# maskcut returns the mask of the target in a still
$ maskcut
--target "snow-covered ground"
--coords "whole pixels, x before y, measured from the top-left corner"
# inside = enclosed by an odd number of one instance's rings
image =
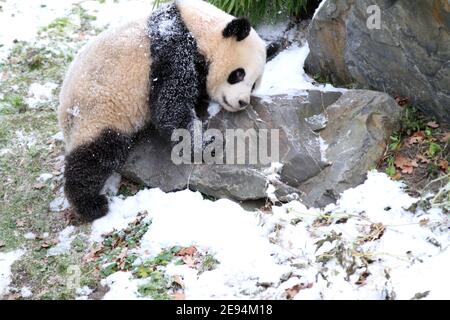
[[[12,264],[20,258],[24,253],[22,250],[15,250],[17,251],[13,251],[6,253],[4,253],[0,252],[0,297],[7,293],[9,284],[10,284],[11,278],[11,268]]]
[[[181,266],[170,264],[165,270],[167,276],[179,276],[184,283],[186,299],[270,298],[275,299],[286,298],[286,289],[299,288],[295,299],[384,299],[388,298],[409,299],[422,295],[432,299],[450,299],[447,289],[450,282],[448,273],[450,240],[448,215],[436,209],[426,212],[419,210],[415,213],[406,210],[418,201],[405,194],[402,183],[393,181],[384,174],[372,171],[363,185],[346,191],[336,205],[331,205],[323,210],[306,207],[297,201],[273,209],[271,213],[251,212],[228,200],[211,201],[203,199],[201,194],[189,191],[165,193],[157,189],[143,190],[135,196],[124,199],[114,198],[109,215],[93,223],[92,240],[100,240],[102,234],[123,229],[141,212],[149,212],[146,221],[152,222],[139,247],[136,251],[143,261],[156,256],[163,250],[175,246],[187,247],[194,246],[200,251],[212,254],[220,263],[216,269],[202,273],[186,265]],[[110,286],[110,291],[105,298],[140,298],[137,289],[143,279],[133,279],[131,273],[120,272],[110,276],[104,283]]]
[[[79,4],[90,14],[96,16],[95,25],[102,27],[122,23],[137,17],[142,16],[151,11],[153,7],[153,0],[133,0],[123,1],[107,0],[103,3],[95,0],[38,0],[28,1],[6,0],[1,2],[0,19],[0,37],[0,59],[6,58],[15,41],[25,41],[32,42],[36,37],[40,28],[47,26],[56,19],[66,16],[72,9],[72,4]]]

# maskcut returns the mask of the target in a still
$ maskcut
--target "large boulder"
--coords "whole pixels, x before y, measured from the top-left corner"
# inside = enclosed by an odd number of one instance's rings
[[[268,195],[269,184],[273,185],[271,189],[280,200],[288,200],[297,197],[302,198],[306,204],[322,206],[334,201],[341,191],[364,182],[367,171],[375,165],[384,152],[385,144],[399,118],[400,111],[395,101],[386,94],[368,91],[327,92],[311,91],[303,96],[278,96],[267,98],[255,98],[250,106],[246,111],[236,114],[221,112],[210,120],[208,126],[224,132],[228,129],[279,129],[279,160],[283,166],[278,179],[271,178],[270,164],[234,165],[189,164],[176,166],[171,159],[171,148],[157,136],[146,137],[134,150],[121,173],[126,177],[151,187],[157,187],[167,192],[189,188],[217,198],[225,197],[239,201],[265,199]]]
[[[311,51],[305,67],[309,74],[331,80],[336,85],[355,85],[359,88],[375,89],[396,96],[409,97],[412,103],[426,113],[435,116],[439,121],[450,122],[450,2],[445,0],[412,1],[408,0],[326,0],[311,23],[308,38]],[[377,5],[381,10],[381,29],[369,29],[367,23],[373,12],[367,9],[372,5]]]

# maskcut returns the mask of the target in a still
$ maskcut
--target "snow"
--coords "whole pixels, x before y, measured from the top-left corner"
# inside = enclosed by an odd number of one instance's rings
[[[28,287],[22,287],[20,291],[21,297],[26,299],[32,297],[33,294],[30,288]]]
[[[37,179],[38,182],[45,183],[49,180],[53,178],[53,174],[49,173],[44,173],[40,175]]]
[[[69,15],[72,9],[74,4],[80,4],[83,9],[87,10],[87,13],[96,17],[96,20],[93,22],[95,26],[101,28],[111,25],[118,25],[150,13],[153,7],[153,1],[149,0],[131,0],[123,1],[107,0],[102,3],[98,1],[68,0],[47,0],[21,1],[7,0],[1,2],[2,8],[0,12],[0,30],[8,30],[8,32],[0,32],[0,50],[0,60],[5,59],[8,55],[16,40],[30,42],[35,40],[39,29],[48,25],[56,19]]]
[[[66,1],[57,0],[16,1],[7,0],[1,3],[2,9],[0,12],[0,30],[7,30],[9,31],[0,33],[0,43],[4,46],[0,48],[0,60],[6,58],[15,41],[30,41],[34,40],[40,28],[49,24],[55,19],[65,15],[69,12],[73,3],[79,2],[79,0],[64,0]]]
[[[304,65],[307,57],[310,51],[308,43],[302,46],[294,44],[282,52],[272,60],[267,63],[261,85],[255,92],[255,95],[259,96],[287,94],[294,95],[300,95],[304,94],[304,90],[341,91],[345,89],[338,89],[329,84],[323,85],[317,85],[312,78],[308,76],[304,70]]]
[[[33,83],[30,87],[28,93],[28,97],[26,100],[27,105],[32,109],[37,108],[41,104],[50,101],[53,97],[53,92],[58,86],[56,83],[48,82],[43,85],[37,83]]]
[[[29,232],[25,234],[24,237],[27,240],[35,240],[37,238],[36,234],[32,232]]]
[[[81,6],[91,14],[97,17],[93,24],[98,27],[115,26],[140,18],[151,13],[153,8],[153,0],[126,0],[128,1],[107,0],[103,3],[95,0],[90,1],[85,1],[81,3]]]
[[[201,194],[187,190],[174,193],[165,193],[158,189],[143,190],[135,196],[124,199],[112,198],[111,213],[93,224],[92,240],[101,240],[101,235],[116,230],[124,229],[140,212],[149,212],[146,221],[152,221],[137,250],[142,260],[153,257],[165,249],[176,245],[184,247],[194,246],[201,252],[212,254],[220,263],[216,269],[202,273],[185,265],[180,266],[172,264],[166,268],[166,275],[181,276],[185,285],[186,299],[285,298],[285,289],[296,283],[306,286],[295,298],[300,299],[383,299],[390,297],[409,299],[423,292],[430,291],[428,298],[450,298],[445,285],[450,279],[447,271],[450,237],[448,233],[448,217],[439,210],[413,214],[406,209],[418,201],[406,194],[401,183],[392,181],[385,174],[372,171],[364,184],[344,192],[337,204],[331,205],[324,209],[306,208],[300,201],[294,201],[279,207],[274,207],[271,214],[245,211],[240,205],[228,200],[209,201],[202,198]],[[141,280],[133,279],[130,273],[118,272],[104,281],[110,288],[107,299],[126,298],[141,298],[136,290]],[[369,239],[370,227],[380,223],[385,229],[380,238]],[[328,225],[317,224],[318,219],[326,215],[334,221]],[[365,270],[370,274],[363,285],[355,285]],[[333,234],[337,235],[335,239],[318,246],[321,240]],[[408,285],[411,278],[420,274],[421,279],[413,285]],[[274,165],[268,175],[276,175],[279,166]],[[363,258],[366,254],[374,261],[367,264]],[[356,268],[354,274],[347,273],[352,265]],[[317,262],[321,258],[330,256],[327,262]],[[427,226],[420,223],[426,219],[430,221]],[[345,217],[345,222],[336,223]],[[268,289],[260,286],[267,283]],[[338,257],[341,253],[342,261]]]
[[[75,235],[73,235],[76,229],[74,226],[69,226],[62,230],[59,234],[58,239],[59,241],[57,245],[53,247],[48,250],[48,255],[51,256],[61,255],[70,251],[72,241],[75,239]]]
[[[108,179],[105,183],[105,184],[101,192],[103,194],[115,196],[118,192],[119,190],[122,177],[119,173],[113,173]]]
[[[0,252],[0,299],[9,292],[9,285],[11,281],[11,267],[15,261],[17,261],[25,252],[22,250],[10,251],[12,252],[4,253]]]
[[[88,300],[89,295],[94,291],[87,286],[83,286],[85,287],[78,288],[76,291],[76,300]]]

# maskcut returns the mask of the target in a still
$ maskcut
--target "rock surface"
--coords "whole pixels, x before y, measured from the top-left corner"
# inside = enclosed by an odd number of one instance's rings
[[[409,97],[413,104],[429,115],[434,115],[439,121],[450,122],[450,2],[446,0],[412,1],[408,0],[327,0],[311,23],[308,38],[311,52],[306,62],[306,71],[312,75],[331,80],[336,86],[355,85],[360,88],[369,88],[388,93],[394,96]],[[369,29],[366,22],[373,12],[367,12],[370,5],[378,5],[381,10],[381,29]]]
[[[278,96],[267,98],[255,98],[252,102],[252,106],[245,111],[237,114],[222,112],[209,120],[209,128],[219,129],[222,133],[227,129],[279,129],[279,150],[280,162],[284,165],[277,180],[272,182],[276,189],[276,196],[283,201],[296,196],[302,198],[306,204],[322,206],[334,201],[339,193],[364,181],[367,171],[374,166],[384,152],[385,142],[390,135],[399,117],[400,110],[394,100],[385,94],[369,91],[325,92],[311,91],[303,96]],[[207,164],[193,165],[175,165],[171,160],[171,148],[156,136],[146,138],[136,147],[122,171],[125,177],[151,187],[158,187],[167,192],[189,188],[217,198],[224,197],[240,201],[266,199],[268,190],[268,169],[271,164],[233,165],[211,165]]]

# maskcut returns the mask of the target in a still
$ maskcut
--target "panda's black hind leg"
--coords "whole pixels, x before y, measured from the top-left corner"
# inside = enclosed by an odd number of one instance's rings
[[[131,149],[132,139],[128,136],[117,132],[113,130],[105,130],[95,141],[85,145],[81,145],[66,156],[65,177],[65,184],[64,191],[69,201],[75,208],[78,214],[82,216],[85,220],[92,221],[107,214],[108,210],[108,201],[106,196],[99,194],[104,186],[106,181],[114,171],[119,170],[125,162]]]

